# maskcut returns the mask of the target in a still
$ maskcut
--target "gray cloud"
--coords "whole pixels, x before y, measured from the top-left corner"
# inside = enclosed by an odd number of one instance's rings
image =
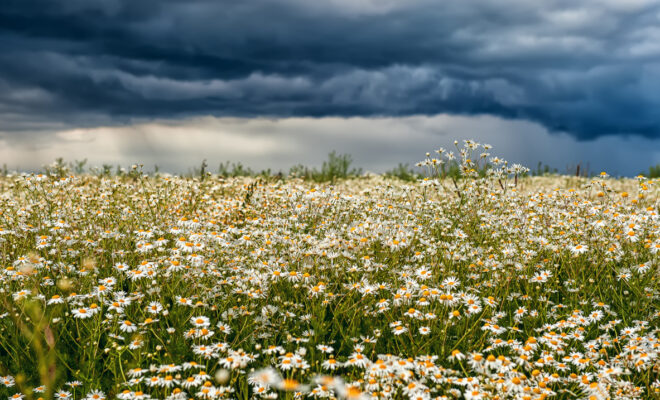
[[[371,116],[451,113],[458,114],[486,114],[537,121],[551,130],[564,131],[582,140],[609,134],[636,134],[657,138],[660,121],[660,97],[654,88],[660,84],[660,54],[658,20],[660,10],[656,1],[553,1],[540,3],[517,0],[464,2],[341,0],[318,2],[295,0],[237,2],[221,1],[20,1],[7,0],[0,11],[0,39],[5,50],[0,57],[0,117],[6,130],[33,129],[39,125],[93,126],[99,123],[128,123],[136,119],[211,114],[221,116]]]
[[[551,134],[539,124],[487,116],[467,116],[437,115],[430,117],[423,116],[366,118],[362,117],[286,118],[281,119],[196,117],[187,119],[161,120],[133,124],[129,126],[67,129],[50,135],[30,134],[0,138],[0,159],[11,169],[36,170],[62,156],[69,161],[87,159],[90,165],[108,164],[127,166],[134,163],[143,163],[148,171],[158,164],[162,170],[177,173],[186,172],[206,158],[213,172],[222,161],[240,162],[255,169],[287,170],[294,164],[300,163],[319,167],[330,150],[351,154],[357,166],[373,172],[383,172],[401,163],[413,164],[424,158],[424,153],[441,147],[452,148],[454,140],[473,139],[495,146],[491,153],[533,168],[540,160],[563,173],[574,173],[577,164],[596,173],[604,170],[613,175],[635,175],[660,162],[660,153],[656,141],[637,136],[624,137],[611,135],[590,141],[579,141],[567,134]]]
[[[159,120],[118,127],[81,128],[65,130],[49,135],[34,134],[30,137],[0,137],[0,159],[12,170],[38,170],[58,157],[65,157],[68,161],[88,159],[90,165],[108,164],[127,166],[134,163],[142,163],[148,171],[158,164],[163,172],[184,173],[206,158],[213,172],[220,162],[227,161],[240,162],[256,170],[267,169],[287,171],[292,165],[300,163],[319,167],[331,150],[353,155],[355,165],[373,172],[383,172],[401,163],[413,164],[440,146],[451,149],[455,140],[472,139],[493,145],[492,154],[534,168],[540,160],[562,173],[574,173],[578,164],[596,173],[604,170],[611,174],[632,176],[648,170],[648,166],[660,163],[660,151],[656,140],[635,136],[624,137],[611,135],[588,141],[579,141],[567,134],[551,134],[537,123],[487,116],[456,116],[443,114],[430,117],[423,116],[367,118],[363,117],[285,118],[280,119],[199,117],[173,120]]]
[[[4,0],[0,13],[0,118],[4,131],[26,131],[134,123],[145,119],[202,115],[249,117],[402,116],[446,113],[466,115],[487,114],[538,122],[549,130],[565,132],[579,139],[592,139],[605,135],[634,134],[651,138],[658,137],[660,121],[660,56],[659,1],[638,0],[600,0],[530,2],[521,0],[435,1],[330,0],[318,2],[299,0],[209,1],[102,0]]]

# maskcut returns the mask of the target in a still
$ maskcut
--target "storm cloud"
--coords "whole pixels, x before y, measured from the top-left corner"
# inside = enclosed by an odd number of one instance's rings
[[[8,141],[0,138],[0,161],[12,171],[40,171],[58,157],[65,156],[68,161],[87,159],[90,167],[105,164],[128,167],[132,164],[144,164],[146,171],[153,171],[156,165],[164,172],[185,173],[206,159],[213,173],[221,162],[239,162],[256,170],[287,171],[295,164],[320,167],[330,150],[352,155],[354,165],[370,172],[385,172],[400,163],[414,164],[424,158],[426,153],[441,147],[452,149],[454,140],[470,139],[493,145],[491,154],[535,169],[539,161],[566,174],[575,174],[577,164],[585,172],[598,173],[605,170],[613,176],[633,176],[660,162],[660,147],[658,141],[637,136],[604,136],[590,141],[580,141],[565,133],[551,133],[536,123],[489,116],[458,116],[442,114],[433,116],[387,117],[328,117],[318,118],[298,117],[271,119],[261,118],[197,117],[182,119],[156,120],[122,126],[68,129],[49,134],[35,133],[28,135],[31,140]]]
[[[634,135],[657,139],[660,129],[660,2],[640,0],[576,1],[477,0],[473,1],[389,0],[254,0],[248,1],[4,0],[0,12],[0,130],[8,133],[136,123],[161,118],[179,118],[209,115],[220,117],[394,117],[416,115],[486,115],[537,122],[550,131],[563,132],[581,141],[607,135]]]

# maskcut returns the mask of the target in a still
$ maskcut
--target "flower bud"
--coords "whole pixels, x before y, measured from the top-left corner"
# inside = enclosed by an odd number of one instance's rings
[[[224,369],[220,369],[216,372],[215,377],[215,379],[218,384],[224,384],[229,381],[229,377],[230,375],[228,370]]]

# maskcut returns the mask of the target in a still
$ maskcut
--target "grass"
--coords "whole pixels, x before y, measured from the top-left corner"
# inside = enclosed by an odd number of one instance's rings
[[[605,174],[592,178],[561,176],[530,177],[526,168],[490,157],[483,145],[467,141],[454,155],[444,150],[418,164],[425,177],[417,180],[406,165],[397,169],[404,180],[383,176],[352,178],[351,160],[334,154],[320,171],[279,179],[209,174],[205,162],[194,177],[146,176],[138,166],[120,174],[73,174],[62,165],[43,174],[19,174],[1,178],[0,255],[2,264],[0,302],[0,393],[10,398],[140,399],[235,398],[378,398],[555,399],[657,398],[659,391],[659,270],[658,197],[660,181],[649,179],[611,179]]]

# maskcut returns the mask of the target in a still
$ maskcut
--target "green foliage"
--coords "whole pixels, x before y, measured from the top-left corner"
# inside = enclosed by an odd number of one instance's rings
[[[356,177],[362,175],[362,168],[351,168],[353,161],[352,157],[347,154],[338,155],[334,150],[328,156],[328,160],[324,161],[320,172],[315,168],[310,168],[300,164],[291,168],[289,172],[289,176],[317,182],[332,182],[341,179],[345,179],[351,177]]]
[[[329,182],[359,176],[363,173],[361,168],[352,168],[353,160],[352,156],[348,154],[338,154],[334,151],[328,154],[328,159],[324,161],[320,170],[302,164],[298,164],[290,168],[288,176],[316,182]],[[122,176],[128,172],[119,165],[115,165],[114,173],[112,164],[104,164],[100,167],[94,167],[86,168],[88,164],[88,159],[67,162],[60,156],[52,163],[43,167],[43,172],[47,175],[62,178],[71,174],[81,175],[87,172],[96,175],[105,177]],[[219,164],[217,171],[217,175],[224,178],[243,177],[284,178],[284,173],[276,172],[269,168],[258,172],[240,162],[234,162],[226,161]],[[406,163],[400,163],[395,167],[387,171],[383,175],[389,178],[394,178],[409,182],[413,182],[425,176]],[[433,174],[436,178],[460,180],[465,177],[459,162],[455,160],[449,160],[438,165],[437,170]],[[558,169],[538,161],[536,169],[521,174],[520,177],[531,176],[542,176],[559,175]],[[193,168],[184,176],[191,177],[200,177],[202,181],[211,175],[205,158],[199,166]],[[567,167],[566,174],[584,177],[595,176],[589,172],[588,165],[585,169],[580,164]],[[648,167],[648,172],[639,174],[651,178],[660,178],[660,164]],[[488,162],[477,165],[476,173],[480,177],[486,177],[492,165]],[[0,176],[8,176],[9,170],[5,163],[0,170]],[[156,165],[151,175],[157,175],[160,168]]]
[[[333,151],[328,155],[328,160],[323,163],[319,179],[322,181],[331,181],[340,178],[347,178],[350,176],[356,176],[361,175],[362,171],[361,169],[350,168],[353,161],[352,157],[348,154],[338,155]]]
[[[539,161],[536,170],[530,172],[534,176],[543,176],[554,175],[558,174],[558,169],[556,168],[552,169],[550,166]]]
[[[231,163],[227,161],[224,163],[220,163],[218,170],[218,175],[225,178],[232,177],[239,177],[254,176],[255,172],[251,168],[244,166],[241,162],[235,163]]]
[[[660,178],[660,164],[657,164],[657,165],[649,167],[649,171],[647,175],[645,175],[649,178]]]
[[[103,164],[102,166],[101,173],[100,171],[101,176],[105,176],[108,177],[112,175],[112,165],[108,164]]]
[[[45,174],[55,176],[61,178],[67,176],[70,172],[70,164],[65,163],[63,158],[59,157],[51,164],[47,166],[44,166]]]
[[[399,163],[398,166],[384,173],[385,176],[391,178],[396,178],[408,182],[413,182],[423,178],[422,174],[417,172],[407,164]]]

